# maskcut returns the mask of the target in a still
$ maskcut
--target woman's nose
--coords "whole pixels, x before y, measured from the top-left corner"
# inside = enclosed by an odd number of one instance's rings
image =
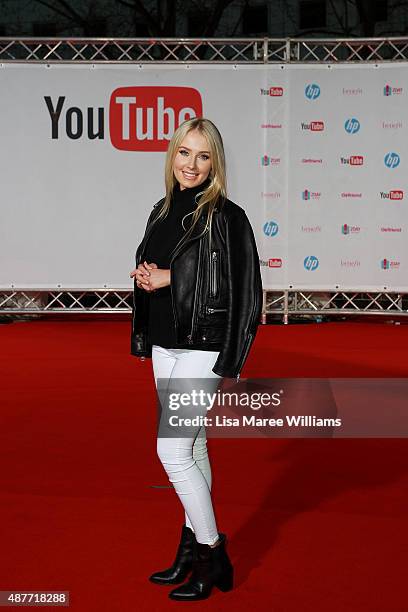
[[[197,165],[197,161],[194,157],[191,161],[190,159],[187,165],[188,168],[195,169]]]

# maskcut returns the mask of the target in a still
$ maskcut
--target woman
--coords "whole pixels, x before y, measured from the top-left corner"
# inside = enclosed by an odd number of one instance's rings
[[[212,122],[204,118],[195,118],[183,122],[175,132],[168,146],[165,165],[166,197],[155,204],[148,220],[144,237],[136,252],[136,268],[129,274],[135,279],[131,353],[136,356],[151,357],[156,385],[161,381],[204,379],[214,392],[223,377],[239,377],[256,333],[262,306],[262,288],[257,249],[252,229],[244,210],[227,198],[224,148],[220,133]],[[187,601],[208,598],[214,585],[226,592],[232,588],[233,569],[225,548],[226,536],[218,533],[211,500],[211,470],[207,452],[205,429],[198,426],[182,437],[158,437],[157,448],[158,455],[185,510],[185,522],[175,560],[170,568],[151,575],[150,580],[159,584],[178,584],[184,581],[192,569],[189,581],[169,593],[172,599]]]

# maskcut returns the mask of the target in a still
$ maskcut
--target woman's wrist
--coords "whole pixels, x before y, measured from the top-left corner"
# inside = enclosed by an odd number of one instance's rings
[[[168,286],[170,286],[170,270],[168,269],[157,269],[156,273],[159,273],[156,275],[156,279],[153,283],[153,285],[152,289],[154,290],[167,287]]]

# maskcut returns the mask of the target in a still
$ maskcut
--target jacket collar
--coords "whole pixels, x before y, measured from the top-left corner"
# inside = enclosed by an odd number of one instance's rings
[[[187,201],[196,197],[197,195],[205,190],[211,182],[211,180],[208,176],[202,183],[196,186],[188,188],[180,189],[180,183],[177,181],[173,189],[173,199],[177,201]]]

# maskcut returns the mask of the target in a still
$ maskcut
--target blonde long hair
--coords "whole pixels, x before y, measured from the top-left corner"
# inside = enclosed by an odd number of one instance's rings
[[[227,196],[226,179],[226,169],[225,156],[222,138],[220,133],[214,124],[208,119],[202,117],[185,120],[175,131],[168,145],[165,163],[165,178],[166,196],[156,220],[166,216],[170,208],[174,189],[177,183],[173,169],[174,160],[185,137],[191,130],[197,130],[206,138],[209,148],[212,166],[209,175],[210,183],[202,192],[197,193],[196,200],[200,196],[195,210],[192,216],[191,225],[182,240],[189,237],[202,213],[207,212],[206,222],[202,234],[209,230],[211,236],[212,219],[215,207],[221,208]]]

